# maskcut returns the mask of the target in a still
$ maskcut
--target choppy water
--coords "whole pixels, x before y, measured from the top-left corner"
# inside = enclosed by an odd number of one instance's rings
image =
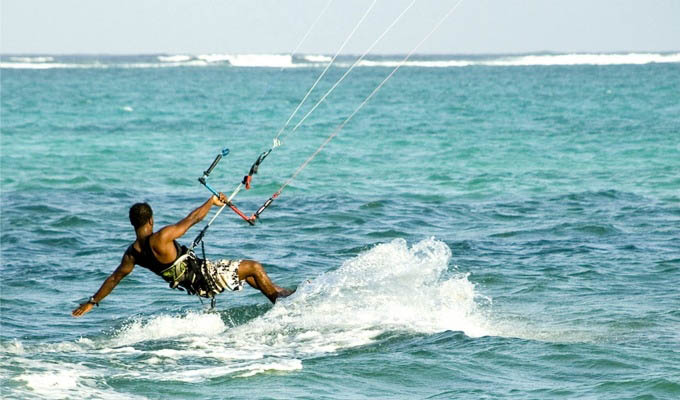
[[[151,56],[137,57],[2,57],[2,225],[0,377],[3,398],[510,398],[678,398],[680,394],[680,70],[677,55],[533,55],[510,57],[421,57],[399,72],[285,191],[254,228],[229,213],[219,217],[207,236],[208,256],[260,259],[276,282],[299,290],[273,307],[253,289],[220,296],[216,310],[166,286],[158,277],[138,266],[97,309],[81,319],[72,319],[69,311],[94,292],[113,269],[134,236],[126,215],[132,202],[150,201],[158,226],[175,222],[209,196],[196,180],[223,146],[232,150],[209,179],[223,192],[232,190],[319,74],[324,58]],[[388,72],[397,59],[383,57],[357,68],[297,133],[282,136],[283,144],[263,164],[251,190],[235,199],[240,207],[251,213],[278,188]],[[348,56],[321,85],[317,100],[352,61]],[[190,230],[184,243],[191,241],[200,226]]]

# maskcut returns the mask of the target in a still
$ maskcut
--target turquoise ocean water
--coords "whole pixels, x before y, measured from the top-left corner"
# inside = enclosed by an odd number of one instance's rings
[[[418,56],[396,74],[280,196],[253,228],[228,211],[219,216],[205,239],[209,258],[251,258],[261,261],[277,284],[297,288],[297,293],[273,306],[254,289],[220,295],[215,309],[168,286],[150,272],[138,266],[96,310],[77,320],[69,312],[98,289],[135,237],[126,215],[132,202],[147,201],[154,207],[157,226],[176,222],[209,197],[196,180],[223,146],[232,150],[209,178],[216,188],[229,193],[286,120],[329,57],[245,56],[2,56],[1,63],[2,190],[0,288],[0,390],[3,398],[202,399],[233,398],[424,399],[479,398],[680,398],[680,54],[563,55],[541,54],[518,56]],[[263,164],[251,190],[239,194],[234,203],[251,213],[269,197],[391,70],[400,57],[383,56],[359,66],[295,133],[283,133],[282,144]],[[303,112],[344,72],[354,58],[347,56],[329,71]],[[191,230],[183,242],[188,245],[205,221]]]

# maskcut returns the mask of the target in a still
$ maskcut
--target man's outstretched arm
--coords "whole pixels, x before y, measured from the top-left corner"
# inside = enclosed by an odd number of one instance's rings
[[[181,237],[194,225],[204,219],[213,205],[220,206],[224,205],[227,201],[226,196],[221,192],[219,199],[214,195],[202,205],[194,210],[182,220],[175,224],[164,227],[157,233],[161,243],[172,243],[172,241]],[[155,240],[153,240],[152,245],[156,245]]]
[[[81,304],[79,307],[72,311],[72,316],[79,317],[92,310],[91,309],[103,299],[118,285],[118,283],[134,269],[134,258],[126,253],[123,257],[120,264],[116,269],[104,282],[98,291],[94,294],[93,299],[94,303],[88,301],[88,302]]]

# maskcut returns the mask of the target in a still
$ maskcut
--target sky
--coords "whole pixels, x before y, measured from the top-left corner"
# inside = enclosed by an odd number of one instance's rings
[[[0,54],[257,54],[290,53],[330,0],[0,0]],[[464,0],[434,35],[417,50],[422,54],[501,54],[549,51],[558,52],[656,52],[680,50],[680,0]],[[298,52],[309,54],[334,54],[374,0],[334,0]],[[373,50],[374,54],[407,54],[458,0],[418,0],[393,29]],[[341,53],[361,54],[413,0],[379,0]]]

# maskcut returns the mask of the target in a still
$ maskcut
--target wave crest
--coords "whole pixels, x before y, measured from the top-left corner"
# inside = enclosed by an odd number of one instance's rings
[[[39,56],[35,57],[10,57],[10,60],[13,61],[23,63],[43,63],[50,62],[54,61],[54,58],[49,56]]]
[[[185,62],[191,60],[192,58],[191,56],[183,55],[173,55],[171,56],[159,56],[157,57],[159,61],[164,62],[171,62],[175,63],[180,62]]]
[[[670,54],[648,53],[630,53],[626,54],[569,54],[547,55],[530,55],[513,57],[492,61],[487,61],[482,65],[497,66],[528,66],[576,65],[637,65],[653,63],[676,63],[680,62],[680,53]]]
[[[293,60],[291,55],[263,54],[239,54],[235,55],[231,54],[211,54],[207,55],[200,55],[196,58],[210,63],[227,62],[232,66],[243,67],[294,67]]]

